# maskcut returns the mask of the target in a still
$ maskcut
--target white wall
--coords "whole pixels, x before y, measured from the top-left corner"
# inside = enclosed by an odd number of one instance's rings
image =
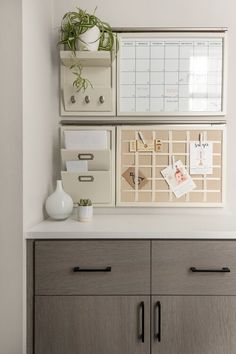
[[[236,7],[235,0],[229,0],[225,1],[219,0],[153,0],[146,1],[138,0],[90,0],[89,2],[85,0],[80,0],[79,6],[91,13],[97,5],[97,15],[108,22],[114,27],[218,27],[228,27],[229,31],[229,59],[228,112],[228,165],[227,188],[227,204],[226,208],[219,210],[203,210],[183,209],[173,210],[167,209],[150,210],[145,209],[145,212],[152,213],[177,213],[181,214],[192,213],[205,213],[231,214],[234,210],[236,195],[235,180],[236,182],[236,165],[234,162],[234,151],[236,151],[236,140],[234,136],[236,129],[236,108],[234,94],[235,90],[234,85],[236,81],[236,23],[235,19]],[[65,12],[74,10],[79,3],[75,0],[54,0],[53,17],[54,38],[55,42],[58,35],[56,30],[59,26],[62,17]],[[58,83],[58,76],[54,76],[54,86],[57,87]],[[54,95],[54,105],[58,105],[58,97]],[[143,212],[144,210],[136,208],[136,212]]]
[[[21,22],[22,18],[21,11],[21,1],[17,0],[1,0],[0,5],[0,21],[1,25],[0,38],[0,72],[1,84],[0,105],[1,109],[0,114],[1,119],[0,138],[0,164],[1,168],[0,183],[0,277],[0,354],[20,354],[22,350],[22,247],[23,240],[22,233],[22,72],[21,68],[22,62],[22,39]]]
[[[52,73],[55,66],[53,62],[52,49],[55,45],[52,42],[52,4],[51,0],[23,0],[23,152],[24,160],[23,164],[24,176],[24,229],[26,230],[31,226],[41,221],[44,217],[44,210],[43,208],[45,199],[52,190],[54,177],[54,154],[56,150],[54,146],[57,136],[57,128],[52,101]]]

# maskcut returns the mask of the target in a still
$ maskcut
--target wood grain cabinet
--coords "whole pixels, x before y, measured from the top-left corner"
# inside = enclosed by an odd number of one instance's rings
[[[150,294],[150,242],[146,241],[114,241],[35,241],[35,295],[125,295]]]
[[[152,354],[232,354],[236,353],[236,297],[230,296],[153,296],[152,301],[153,314],[152,337]]]
[[[28,354],[166,354],[236,354],[236,241],[152,240],[43,240],[28,241]]]
[[[35,303],[35,354],[112,354],[144,354],[150,352],[150,322],[149,318],[150,308],[150,300],[148,296],[37,296]]]

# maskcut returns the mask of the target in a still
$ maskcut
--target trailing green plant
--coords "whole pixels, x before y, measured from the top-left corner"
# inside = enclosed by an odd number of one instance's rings
[[[61,22],[60,33],[60,40],[57,44],[63,44],[68,46],[68,48],[74,52],[77,50],[77,40],[83,41],[79,36],[95,26],[99,27],[100,33],[98,50],[110,51],[114,49],[114,44],[116,41],[116,34],[114,34],[111,27],[108,23],[103,21],[96,16],[95,17],[96,7],[92,15],[86,12],[88,11],[77,8],[77,11],[71,12],[67,12],[63,17]]]
[[[79,203],[77,204],[80,206],[92,206],[92,203],[90,199],[80,199]]]
[[[111,51],[118,47],[117,37],[115,33],[114,34],[111,27],[108,23],[101,20],[95,15],[97,7],[92,14],[86,13],[88,12],[77,7],[77,11],[67,12],[63,17],[61,22],[60,33],[60,40],[57,45],[62,44],[66,46],[75,54],[77,47],[78,40],[86,44],[80,37],[83,34],[88,30],[96,26],[100,32],[99,38],[97,40],[99,41],[98,50]],[[91,83],[88,79],[84,78],[82,74],[82,66],[79,62],[77,65],[72,65],[70,68],[73,73],[76,77],[73,83],[73,87],[75,87],[78,93],[81,90],[85,91],[89,87],[93,87]]]
[[[70,68],[72,72],[76,77],[76,78],[73,83],[73,87],[75,87],[77,92],[78,92],[81,90],[85,91],[89,86],[92,88],[93,88],[93,86],[91,82],[87,79],[82,77],[82,65],[80,64],[76,64],[78,65],[72,65]]]

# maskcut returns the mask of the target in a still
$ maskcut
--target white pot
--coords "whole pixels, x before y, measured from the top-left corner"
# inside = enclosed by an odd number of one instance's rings
[[[99,46],[100,31],[98,27],[96,26],[94,26],[86,31],[85,33],[81,34],[78,40],[77,41],[77,47],[79,51],[97,51]]]
[[[52,219],[59,220],[63,220],[69,217],[69,216],[72,212],[73,208],[73,201],[72,199],[63,189],[61,180],[57,180],[57,183],[56,190],[47,198],[45,206],[48,214]]]
[[[93,214],[93,206],[78,206],[78,217],[79,221],[83,222],[87,222],[92,220]]]

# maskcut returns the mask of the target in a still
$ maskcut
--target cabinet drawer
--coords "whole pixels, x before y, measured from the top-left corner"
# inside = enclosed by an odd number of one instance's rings
[[[111,203],[111,171],[92,171],[80,173],[74,172],[61,172],[64,190],[72,197],[74,203],[78,203],[80,199],[91,199],[94,204],[98,203],[100,204]]]
[[[154,294],[158,294],[215,295],[236,295],[236,242],[232,241],[199,241],[152,241],[152,290]]]
[[[61,153],[63,165],[64,170],[65,168],[65,162],[68,161],[87,161],[88,163],[88,169],[91,171],[106,171],[110,170],[111,152],[110,150],[85,151],[79,150],[73,150],[61,149]]]
[[[54,295],[58,294],[62,295],[81,294],[87,295],[90,294],[100,295],[111,294],[148,294],[150,291],[150,241],[101,241],[36,241],[35,246],[35,293],[39,295]]]

